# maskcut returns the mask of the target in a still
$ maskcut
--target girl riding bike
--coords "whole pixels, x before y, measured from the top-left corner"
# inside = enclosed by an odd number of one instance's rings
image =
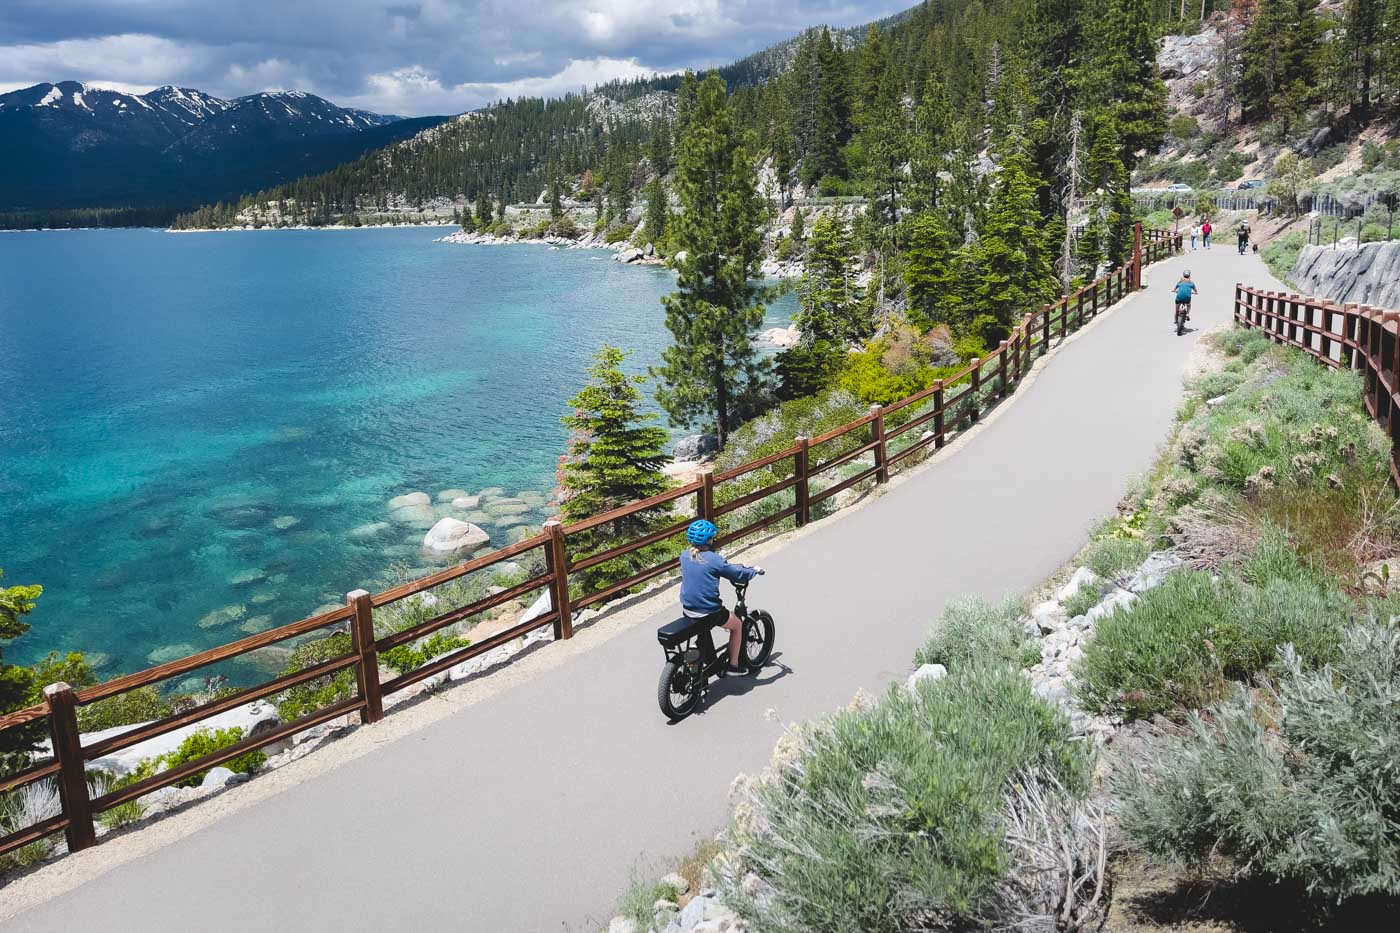
[[[717,528],[711,521],[700,519],[691,523],[687,531],[687,539],[691,544],[680,555],[681,580],[680,601],[684,615],[689,618],[713,618],[713,624],[722,626],[729,634],[727,673],[746,674],[749,668],[740,661],[742,639],[742,623],[721,601],[719,579],[724,578],[738,584],[746,583],[764,572],[761,568],[730,563],[713,549],[711,542],[717,533]]]

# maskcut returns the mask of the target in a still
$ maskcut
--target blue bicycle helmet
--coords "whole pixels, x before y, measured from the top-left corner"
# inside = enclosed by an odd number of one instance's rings
[[[709,543],[715,536],[718,530],[715,524],[705,519],[698,519],[690,524],[687,531],[687,538],[693,545],[703,546]]]

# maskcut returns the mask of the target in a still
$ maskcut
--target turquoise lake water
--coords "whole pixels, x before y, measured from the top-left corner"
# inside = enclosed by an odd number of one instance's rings
[[[494,487],[548,495],[567,434],[558,420],[583,381],[590,356],[606,341],[630,350],[635,371],[657,362],[669,340],[659,299],[675,281],[664,269],[623,267],[603,251],[437,244],[442,228],[175,235],[152,230],[0,234],[0,564],[8,584],[41,583],[46,588],[27,635],[6,648],[6,661],[29,662],[53,649],[94,653],[107,677],[304,617],[355,588],[380,589],[394,582],[393,570],[430,567],[420,548],[426,525],[393,520],[385,502],[403,492]],[[774,325],[791,314],[790,296],[769,309]],[[526,518],[537,524],[548,514],[543,505]],[[498,544],[510,530],[486,526]]]

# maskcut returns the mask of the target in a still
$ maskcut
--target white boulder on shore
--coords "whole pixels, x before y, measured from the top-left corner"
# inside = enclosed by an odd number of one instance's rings
[[[441,519],[428,531],[423,540],[424,549],[437,554],[447,554],[482,546],[489,542],[489,535],[477,525],[454,518],[447,517]]]
[[[801,337],[800,331],[794,326],[789,327],[775,327],[761,332],[754,340],[755,346],[787,349],[797,345]]]

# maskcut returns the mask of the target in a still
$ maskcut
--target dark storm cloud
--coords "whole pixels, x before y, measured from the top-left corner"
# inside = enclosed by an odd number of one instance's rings
[[[913,2],[873,0],[544,0],[396,0],[16,0],[0,2],[0,89],[66,78],[140,89],[170,82],[229,97],[275,87],[313,91],[340,103],[411,115],[462,111],[506,95],[558,93],[603,80],[726,63],[820,22],[846,26],[885,16]]]

